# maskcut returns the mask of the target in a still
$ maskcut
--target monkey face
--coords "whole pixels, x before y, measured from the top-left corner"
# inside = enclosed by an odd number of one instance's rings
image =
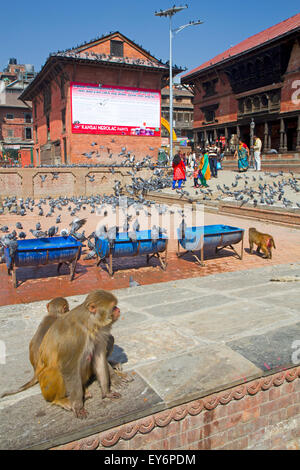
[[[109,325],[113,323],[118,319],[120,315],[120,311],[118,307],[116,306],[114,301],[114,303],[109,305],[108,304],[106,308],[102,305],[91,303],[88,308],[94,319],[94,321],[103,327]]]
[[[113,321],[115,321],[119,319],[120,315],[120,309],[116,306],[114,306],[112,310],[112,317]]]

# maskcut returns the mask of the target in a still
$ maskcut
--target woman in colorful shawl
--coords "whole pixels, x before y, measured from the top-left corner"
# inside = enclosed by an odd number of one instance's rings
[[[207,187],[208,187],[207,182],[211,177],[210,167],[209,162],[209,158],[207,153],[206,153],[201,157],[200,161],[199,170],[199,176],[201,183],[202,186]]]
[[[241,141],[239,141],[239,147],[235,154],[238,158],[238,164],[239,172],[246,172],[248,169],[249,165],[248,160],[249,154],[249,150],[246,144],[245,144]]]
[[[183,182],[185,178],[185,166],[181,158],[177,153],[174,157],[172,165],[173,167],[173,182],[172,189],[174,190],[176,185],[176,181],[178,181],[178,188],[180,189]]]

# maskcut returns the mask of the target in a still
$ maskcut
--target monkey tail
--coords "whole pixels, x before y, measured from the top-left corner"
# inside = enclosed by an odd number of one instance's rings
[[[271,248],[274,247],[276,249],[275,243],[273,237],[270,237],[268,240],[267,244],[267,248]]]
[[[38,383],[38,380],[36,376],[34,376],[31,380],[22,386],[18,389],[14,391],[7,392],[1,395],[0,398],[4,398],[2,397],[13,395],[25,390],[33,386]]]

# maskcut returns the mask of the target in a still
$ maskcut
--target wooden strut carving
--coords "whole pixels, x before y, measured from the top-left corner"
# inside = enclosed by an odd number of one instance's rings
[[[195,416],[206,410],[210,411],[221,405],[225,405],[234,400],[240,400],[247,395],[253,396],[262,391],[266,391],[273,387],[278,387],[282,385],[286,382],[291,383],[300,377],[300,367],[296,367],[270,376],[261,378],[206,397],[189,403],[178,406],[138,420],[134,422],[122,425],[112,430],[102,432],[98,434],[64,445],[54,448],[56,450],[82,450],[95,449],[100,446],[105,447],[113,447],[120,439],[127,440],[131,439],[138,433],[143,434],[147,434],[152,431],[155,427],[166,427],[173,421],[179,421],[183,419],[188,415]]]

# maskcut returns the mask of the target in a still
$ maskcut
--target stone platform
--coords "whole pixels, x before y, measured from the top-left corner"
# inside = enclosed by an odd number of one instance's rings
[[[38,385],[17,395],[0,399],[0,449],[46,449],[86,437],[193,400],[291,368],[300,364],[300,354],[294,354],[293,343],[300,340],[300,282],[271,282],[272,278],[287,276],[300,276],[300,262],[248,270],[180,280],[113,291],[119,300],[121,318],[114,326],[115,345],[112,358],[123,363],[123,370],[131,372],[135,379],[123,392],[121,398],[116,401],[101,400],[97,383],[91,385],[92,398],[85,404],[90,416],[84,421],[76,419],[72,414],[45,402]],[[0,363],[0,393],[20,386],[30,378],[32,373],[28,357],[28,344],[46,310],[46,300],[34,303],[0,307],[1,340],[6,345],[6,364]],[[81,303],[85,296],[79,295],[68,298],[71,308]]]

